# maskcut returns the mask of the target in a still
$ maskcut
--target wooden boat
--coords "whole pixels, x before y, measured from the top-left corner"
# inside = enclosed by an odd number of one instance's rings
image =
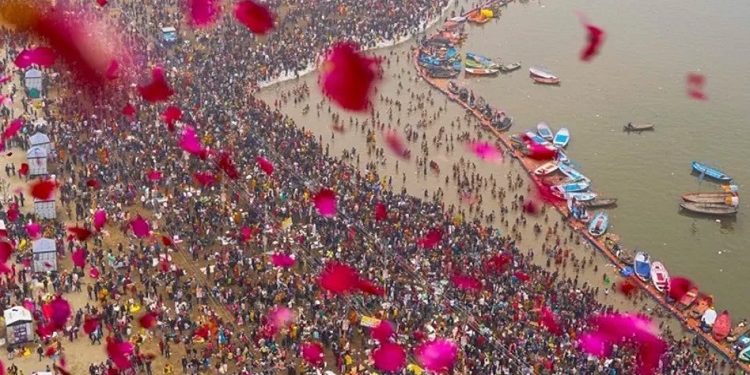
[[[533,66],[529,68],[530,75],[533,77],[546,78],[553,79],[557,79],[558,77],[553,74],[546,68],[538,66]]]
[[[537,126],[537,134],[541,137],[547,141],[552,141],[554,136],[554,135],[548,124],[544,122],[540,122]]]
[[[613,206],[617,204],[617,198],[596,198],[596,199],[586,202],[585,203],[588,208],[602,208],[609,207]]]
[[[521,65],[520,61],[515,63],[507,64],[500,67],[501,72],[506,73],[507,73],[520,69],[522,65]]]
[[[472,60],[468,60],[468,59],[464,61],[464,67],[469,68],[479,69],[488,68],[480,63]]]
[[[634,272],[638,278],[644,281],[648,281],[650,277],[651,273],[651,265],[650,260],[648,254],[640,251],[636,253],[633,264],[634,268]]]
[[[730,206],[725,204],[703,203],[684,202],[680,203],[680,207],[688,211],[701,214],[718,216],[725,215],[735,215],[738,211],[737,207]]]
[[[579,172],[567,163],[560,163],[559,166],[559,170],[569,178],[573,181],[577,181],[588,180],[588,178]]]
[[[682,195],[682,199],[687,202],[699,203],[716,204],[727,204],[725,203],[735,195],[729,192],[692,192],[690,193],[686,193]]]
[[[557,185],[551,187],[552,190],[561,193],[561,194],[575,192],[580,192],[589,189],[590,183],[585,180],[575,182],[570,182]]]
[[[713,326],[712,333],[713,338],[718,342],[721,342],[726,339],[730,332],[731,328],[731,317],[728,311],[724,310],[718,317],[715,322]]]
[[[557,133],[555,135],[553,139],[553,145],[560,148],[565,148],[569,142],[570,138],[570,134],[568,129],[563,127],[564,128],[559,129]]]
[[[730,343],[736,342],[741,336],[750,335],[750,325],[742,322],[732,329],[726,339]]]
[[[652,263],[651,268],[651,279],[654,285],[659,292],[664,292],[668,288],[669,282],[669,276],[667,271],[664,265],[661,262],[657,261]]]
[[[465,67],[464,70],[466,73],[470,75],[485,76],[495,75],[499,73],[499,69],[493,68],[473,68]]]
[[[713,299],[711,296],[703,295],[698,295],[697,302],[693,304],[693,305],[690,309],[689,313],[688,313],[690,317],[697,319],[702,316],[707,309],[713,304]]]
[[[698,296],[698,291],[699,291],[697,287],[693,287],[684,295],[682,296],[678,302],[679,305],[684,309],[688,308],[691,305],[695,302]]]
[[[535,83],[539,84],[552,85],[556,85],[560,84],[560,79],[558,78],[548,78],[536,77],[532,77],[532,79]]]
[[[467,52],[466,57],[467,61],[473,61],[485,68],[495,68],[499,69],[501,65],[484,56],[469,52]]]
[[[546,163],[535,169],[534,174],[538,176],[544,176],[549,174],[557,170],[558,169],[558,165],[555,161],[551,161]]]
[[[588,201],[590,201],[596,199],[597,195],[596,193],[592,192],[569,192],[571,193],[566,193],[561,196],[565,199],[574,199],[578,202],[584,203]]]
[[[461,72],[449,68],[439,67],[437,68],[433,68],[427,70],[428,75],[433,78],[456,78]]]
[[[594,216],[589,225],[588,230],[591,235],[595,237],[599,237],[605,233],[608,227],[608,216],[605,212],[601,211]]]
[[[654,130],[655,126],[652,124],[637,124],[629,123],[623,127],[623,131],[629,132],[632,131],[638,132],[643,131]]]
[[[720,170],[714,167],[696,161],[692,161],[692,167],[693,171],[703,176],[709,177],[715,180],[722,182],[728,182],[732,181],[732,177],[729,176]]]

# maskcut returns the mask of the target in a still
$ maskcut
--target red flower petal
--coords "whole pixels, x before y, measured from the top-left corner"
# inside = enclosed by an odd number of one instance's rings
[[[122,110],[122,114],[128,117],[133,118],[136,113],[136,108],[130,103],[126,103]]]
[[[159,66],[152,68],[152,81],[148,85],[142,86],[138,86],[138,91],[143,99],[150,103],[165,101],[175,93],[169,86],[165,77],[163,68]]]
[[[335,217],[337,210],[337,199],[336,194],[333,190],[326,188],[322,188],[314,197],[314,203],[317,210],[320,215],[326,217]]]
[[[437,372],[447,372],[452,368],[457,358],[458,350],[456,344],[449,340],[443,339],[437,339],[421,345],[415,349],[415,353],[418,363],[427,370]]]
[[[266,159],[260,156],[258,156],[257,158],[256,156],[256,161],[261,169],[262,170],[269,176],[273,173],[274,169],[274,168],[273,164]]]
[[[188,0],[188,6],[192,24],[197,27],[205,27],[215,22],[219,15],[221,9],[219,0]]]
[[[629,277],[618,284],[618,291],[625,295],[629,297],[634,294],[637,290],[637,287]]]
[[[525,273],[521,271],[516,271],[515,273],[514,271],[514,276],[518,279],[523,282],[530,280],[530,277]]]
[[[99,231],[103,228],[106,223],[107,219],[107,215],[105,210],[101,209],[99,209],[94,213],[93,220],[93,225],[95,229],[95,230]]]
[[[493,256],[487,260],[483,263],[483,268],[486,272],[497,273],[504,272],[507,265],[511,263],[512,259],[509,255],[505,254],[499,254]]]
[[[266,33],[274,27],[274,15],[270,12],[266,6],[260,5],[252,0],[245,0],[236,4],[234,14],[236,19],[254,33],[257,34],[262,35]]]
[[[196,172],[192,175],[198,183],[203,186],[209,186],[213,184],[217,181],[215,176],[212,173],[208,172]]]
[[[495,147],[495,145],[491,143],[482,141],[481,142],[472,142],[469,144],[469,148],[476,156],[482,160],[486,161],[493,162],[501,161],[503,157],[503,153]]]
[[[185,126],[183,130],[181,138],[179,144],[181,148],[189,153],[194,155],[198,155],[202,153],[203,148],[198,138],[194,128],[189,126]]]
[[[130,222],[130,226],[133,232],[136,237],[141,238],[146,237],[150,235],[150,227],[149,222],[139,215]]]
[[[442,237],[442,230],[438,229],[431,229],[426,235],[418,240],[417,244],[421,247],[427,249],[432,249],[441,241]]]
[[[360,279],[357,283],[357,289],[366,294],[377,296],[381,296],[381,297],[385,295],[385,290],[373,282],[369,280]]]
[[[81,227],[68,227],[67,229],[77,240],[82,242],[86,240],[91,234],[91,233],[88,229]]]
[[[89,271],[89,276],[94,279],[98,279],[98,278],[100,275],[100,271],[95,267],[91,267],[91,268]]]
[[[523,212],[526,213],[533,215],[537,215],[540,211],[537,205],[534,201],[528,199],[526,200],[525,200],[522,206]]]
[[[12,138],[15,135],[22,129],[25,124],[25,120],[23,118],[19,118],[10,122],[10,123],[7,128],[3,131],[3,133],[2,137],[6,139]]]
[[[221,170],[225,172],[230,179],[238,179],[240,176],[238,171],[228,152],[222,151],[219,155],[219,159],[218,164]]]
[[[593,57],[597,55],[601,46],[604,41],[605,33],[601,28],[590,23],[586,20],[584,16],[580,15],[581,20],[587,32],[587,43],[582,50],[580,55],[580,59],[584,61],[590,61]]]
[[[34,239],[38,239],[41,235],[41,231],[42,227],[39,223],[30,223],[25,226],[25,228],[26,232],[30,238]]]
[[[562,334],[562,330],[558,321],[558,319],[554,313],[546,306],[542,306],[540,314],[540,324],[552,333],[558,336]]]
[[[674,300],[678,301],[691,289],[695,287],[695,284],[689,279],[682,277],[671,277],[669,282],[668,293],[669,297]]]
[[[374,213],[374,217],[376,221],[380,221],[386,219],[387,217],[387,211],[386,206],[382,203],[378,202],[375,206]]]
[[[687,92],[690,97],[697,100],[708,100],[707,96],[704,91],[704,87],[706,82],[706,78],[703,74],[692,72],[687,74]]]
[[[396,131],[392,130],[388,130],[384,132],[384,138],[389,149],[400,158],[405,159],[410,159],[410,151],[404,141],[401,137]]]
[[[274,266],[284,268],[290,268],[295,264],[295,260],[293,256],[281,253],[276,253],[271,256],[271,262]]]
[[[7,211],[6,212],[7,219],[11,222],[15,222],[19,217],[20,215],[20,211],[17,203],[10,203]]]
[[[301,349],[302,357],[306,362],[313,366],[317,367],[323,365],[325,359],[324,352],[322,345],[316,342],[306,342],[301,345]]]
[[[173,245],[173,241],[171,237],[169,236],[161,236],[161,240],[163,245],[166,246],[171,246]]]
[[[406,351],[400,345],[393,343],[384,343],[372,352],[372,359],[376,368],[381,371],[385,372],[396,373],[402,370],[406,364]]]
[[[476,292],[482,290],[482,282],[478,279],[474,277],[458,274],[454,274],[451,278],[451,282],[455,285],[460,289],[468,291]]]
[[[536,160],[551,160],[557,158],[557,149],[550,146],[546,146],[533,143],[528,143],[527,146],[527,157]]]
[[[111,60],[105,72],[105,77],[110,80],[114,80],[118,78],[119,78],[119,63],[115,60]]]
[[[370,97],[374,84],[378,78],[378,61],[373,58],[367,57],[359,53],[359,46],[354,43],[341,42],[334,45],[323,66],[321,78],[323,93],[343,108],[356,111],[363,111],[369,109]]]
[[[14,61],[15,65],[22,69],[26,69],[30,66],[35,64],[41,67],[49,67],[54,65],[57,57],[53,49],[45,47],[38,47],[31,49],[25,49],[18,55]]]
[[[84,268],[86,264],[87,252],[86,250],[82,248],[77,248],[71,255],[72,260],[75,266],[79,267],[83,269]]]
[[[154,327],[155,327],[158,322],[158,315],[156,312],[150,311],[141,316],[138,320],[140,326],[146,329],[150,329]]]
[[[64,328],[72,313],[72,309],[69,303],[60,296],[56,296],[49,302],[42,306],[42,311],[45,317],[50,322],[55,331]]]
[[[37,199],[42,200],[49,200],[54,198],[54,192],[57,187],[56,181],[48,180],[38,180],[31,184],[30,188],[30,192],[31,196]]]
[[[153,181],[157,181],[161,179],[162,175],[162,174],[160,171],[154,170],[153,169],[147,172],[147,176],[148,180]]]
[[[22,163],[20,167],[18,172],[21,177],[27,176],[29,173],[29,165],[26,163]]]
[[[357,270],[347,265],[336,262],[328,262],[319,277],[318,282],[321,287],[335,294],[342,294],[349,293],[357,288],[359,277]]]
[[[98,180],[94,179],[89,179],[86,183],[87,186],[92,188],[96,190],[98,190],[101,186]]]
[[[174,126],[175,122],[181,120],[182,116],[182,112],[180,108],[176,106],[168,106],[162,114],[162,119],[167,123],[169,132],[174,131]]]
[[[109,358],[116,365],[118,369],[123,370],[128,369],[132,367],[131,357],[134,351],[134,345],[127,341],[116,341],[113,339],[108,339],[108,342],[106,346],[106,351]]]
[[[14,248],[12,244],[5,239],[1,240],[0,241],[0,263],[6,263],[11,256]]]
[[[381,320],[378,325],[371,329],[371,334],[372,338],[380,342],[381,343],[385,343],[389,341],[394,336],[395,332],[392,324],[386,320]]]
[[[86,334],[89,334],[93,332],[99,327],[100,323],[100,321],[98,317],[94,316],[92,317],[85,317],[83,325],[83,329]]]

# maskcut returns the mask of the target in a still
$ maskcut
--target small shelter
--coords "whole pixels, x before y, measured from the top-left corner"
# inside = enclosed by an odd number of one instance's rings
[[[29,149],[26,154],[27,160],[29,167],[29,176],[32,177],[48,174],[47,162],[48,158],[48,154],[47,150],[43,147],[38,146],[34,146]]]
[[[52,152],[53,146],[51,142],[49,137],[45,134],[41,132],[36,132],[29,137],[29,142],[31,147],[41,147],[47,151],[48,155]]]
[[[22,344],[33,340],[34,336],[33,323],[33,317],[29,310],[21,306],[15,306],[4,311],[4,317],[6,328],[6,338],[9,345],[12,346],[18,344]]]
[[[57,253],[56,244],[54,240],[47,238],[42,238],[32,242],[33,264],[32,262],[33,272],[40,272],[57,271]]]
[[[43,74],[41,70],[32,68],[25,72],[24,77],[24,85],[26,89],[26,92],[29,98],[36,99],[40,98],[42,94],[43,78]]]
[[[55,201],[54,199],[46,200],[41,200],[34,198],[34,212],[38,217],[46,219],[56,219],[56,212]]]

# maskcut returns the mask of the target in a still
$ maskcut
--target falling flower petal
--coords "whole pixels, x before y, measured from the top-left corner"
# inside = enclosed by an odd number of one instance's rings
[[[25,121],[23,118],[19,118],[10,122],[10,123],[7,128],[3,131],[2,137],[6,139],[12,138],[17,133],[21,130],[25,123]]]
[[[274,266],[284,268],[290,268],[295,264],[295,260],[293,256],[287,254],[281,253],[276,253],[271,256],[271,262]]]
[[[506,267],[513,260],[510,256],[506,254],[499,254],[493,256],[487,260],[483,264],[483,268],[486,272],[495,273],[499,273],[504,272]]]
[[[375,81],[379,79],[378,74],[378,60],[359,54],[359,45],[352,43],[337,43],[332,48],[323,66],[321,80],[322,88],[325,95],[345,109],[356,111],[363,111],[369,108],[370,97]]]
[[[523,202],[522,208],[524,213],[527,213],[532,215],[536,215],[539,213],[539,209],[537,205],[533,200],[527,199]]]
[[[317,210],[320,215],[324,217],[335,217],[337,210],[337,200],[336,193],[332,190],[327,188],[323,188],[315,195],[314,199],[314,203]]]
[[[146,237],[150,235],[150,226],[147,220],[139,215],[130,222],[130,226],[133,232],[136,237],[141,238]]]
[[[254,33],[262,36],[274,27],[274,15],[269,11],[267,7],[259,4],[252,0],[245,0],[236,4],[234,12],[235,18]]]
[[[447,372],[452,368],[457,357],[458,351],[456,344],[449,340],[443,339],[437,339],[421,345],[415,349],[417,361],[421,366],[430,371],[439,372]]]
[[[116,60],[112,60],[107,67],[106,71],[105,72],[105,77],[109,80],[114,80],[118,78],[119,78],[119,64]]]
[[[100,272],[97,267],[92,267],[89,271],[89,276],[94,279],[98,279],[99,275],[100,277]]]
[[[173,241],[171,237],[169,236],[161,236],[161,241],[164,246],[171,246],[173,245]]]
[[[11,81],[12,79],[13,78],[9,75],[4,75],[0,76],[0,84],[4,84]]]
[[[53,49],[45,47],[38,47],[36,48],[23,50],[16,58],[14,62],[19,68],[24,69],[35,64],[41,67],[49,67],[54,65],[57,57]]]
[[[29,173],[29,165],[26,163],[22,163],[20,167],[18,172],[19,176],[23,177],[28,175]]]
[[[611,347],[609,347],[604,336],[595,333],[583,334],[579,339],[578,342],[582,350],[592,355],[599,357],[605,357],[609,355],[611,351]]]
[[[273,173],[274,169],[274,168],[273,164],[266,159],[260,156],[258,156],[257,158],[256,156],[256,161],[261,169],[262,170],[269,176]]]
[[[630,278],[628,278],[618,283],[617,287],[619,292],[620,292],[626,296],[630,297],[632,295],[637,291],[637,287]]]
[[[29,237],[33,239],[37,239],[41,236],[41,232],[42,226],[38,223],[30,223],[25,226],[25,229]]]
[[[706,82],[706,78],[703,74],[692,72],[687,74],[687,90],[688,96],[694,99],[699,100],[707,100],[708,98],[704,91],[704,87]]]
[[[197,27],[205,27],[215,22],[219,15],[220,11],[220,0],[187,0],[188,2],[189,13],[191,18],[192,24]]]
[[[473,142],[468,145],[470,149],[479,159],[486,161],[494,162],[502,160],[503,156],[502,152],[496,148],[496,146],[488,142]]]
[[[276,331],[286,328],[293,324],[295,320],[295,314],[289,309],[282,306],[273,308],[268,315],[268,324]]]
[[[384,133],[384,137],[386,144],[391,151],[399,157],[403,159],[410,159],[410,151],[401,136],[394,130],[386,130]]]
[[[7,219],[11,222],[15,222],[19,217],[20,215],[20,211],[17,203],[14,202],[9,204],[8,210],[6,212]]]
[[[175,93],[169,86],[165,77],[163,68],[159,66],[152,68],[152,81],[148,85],[142,86],[138,86],[138,92],[144,100],[151,103],[165,101]]]
[[[540,313],[540,324],[552,333],[558,336],[562,334],[562,330],[559,323],[556,315],[546,306],[542,306]]]
[[[534,143],[529,143],[531,144],[527,144],[527,156],[532,159],[537,160],[551,160],[557,158],[557,149],[550,147]]]
[[[191,154],[195,155],[199,155],[204,150],[197,135],[194,128],[186,126],[183,130],[179,145],[184,150]]]
[[[103,228],[106,223],[107,219],[107,215],[105,210],[103,209],[99,209],[94,213],[93,220],[93,225],[95,229],[95,230],[99,231]]]
[[[38,180],[31,184],[30,188],[30,192],[31,196],[37,199],[42,200],[49,200],[54,198],[54,192],[57,187],[56,181],[48,180]]]
[[[375,206],[374,213],[374,217],[376,221],[381,221],[387,218],[387,210],[385,204],[378,202]]]
[[[155,170],[151,170],[147,172],[147,176],[148,180],[153,181],[157,181],[161,179],[162,175],[163,174],[159,171]]]
[[[100,325],[100,321],[98,317],[94,316],[92,317],[85,317],[83,325],[83,329],[86,334],[90,334],[96,330],[99,326]]]
[[[451,278],[451,282],[455,285],[460,289],[475,292],[482,290],[482,282],[478,279],[474,277],[458,274],[454,274]]]
[[[587,43],[581,52],[580,57],[581,61],[589,61],[598,54],[602,44],[604,42],[605,32],[599,27],[592,24],[581,14],[578,15],[587,32]]]
[[[516,271],[515,273],[514,271],[514,276],[518,279],[523,282],[530,280],[530,277],[525,273],[521,271]]]
[[[169,132],[174,131],[174,126],[175,122],[181,120],[182,116],[182,112],[180,108],[176,106],[170,106],[166,108],[162,114],[162,119],[167,123]]]
[[[0,240],[0,263],[6,263],[11,256],[13,251],[13,245],[9,242],[5,240]]]
[[[240,176],[238,171],[229,153],[223,150],[219,155],[218,165],[222,171],[224,171],[230,179],[238,179]]]
[[[669,281],[668,294],[671,299],[678,301],[691,289],[695,287],[695,284],[689,279],[682,277],[671,277]]]
[[[62,329],[66,324],[72,313],[72,309],[68,301],[67,301],[60,296],[56,296],[49,302],[42,306],[42,311],[45,317],[53,326],[55,330]]]
[[[322,345],[316,342],[306,342],[301,345],[301,349],[302,357],[306,362],[313,366],[317,367],[323,365],[325,357],[324,352]]]
[[[376,296],[384,296],[385,292],[384,288],[380,287],[370,280],[360,279],[357,283],[357,289],[363,293]]]
[[[85,241],[91,234],[91,233],[88,229],[80,227],[68,227],[67,230],[79,241]]]
[[[130,103],[126,103],[122,110],[122,114],[128,117],[133,118],[136,113],[136,108]]]
[[[196,172],[192,175],[198,183],[203,186],[209,186],[213,184],[217,181],[215,176],[212,173],[208,172]]]
[[[384,343],[372,352],[372,359],[376,368],[381,371],[386,372],[396,373],[402,370],[406,364],[406,351],[400,345],[393,343]]]
[[[116,365],[118,369],[123,370],[128,369],[132,367],[131,358],[130,358],[134,351],[134,345],[127,341],[116,341],[113,339],[109,339],[106,347],[106,351],[109,358]]]
[[[139,324],[142,328],[149,329],[155,327],[158,322],[158,313],[151,311],[150,311],[141,316],[138,320]]]
[[[418,240],[417,244],[421,247],[427,249],[432,249],[441,241],[442,237],[442,230],[436,228],[430,230],[426,235]]]
[[[381,320],[379,324],[371,329],[371,334],[372,338],[382,343],[386,343],[394,336],[395,332],[392,324],[386,320]]]
[[[202,325],[195,330],[194,335],[195,336],[200,337],[206,340],[208,339],[210,335],[210,331],[206,325]]]
[[[344,294],[350,292],[356,288],[359,278],[357,270],[347,265],[336,262],[328,262],[319,277],[318,282],[321,287],[335,294]]]
[[[86,260],[88,253],[84,248],[77,248],[71,255],[74,265],[83,269],[84,268],[86,264]]]

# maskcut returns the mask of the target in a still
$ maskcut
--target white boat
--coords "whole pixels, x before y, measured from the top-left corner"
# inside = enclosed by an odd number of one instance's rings
[[[668,288],[669,280],[669,276],[667,271],[664,265],[660,261],[656,261],[651,264],[651,268],[650,272],[652,281],[654,285],[658,291],[663,292]]]
[[[561,128],[555,135],[553,139],[553,145],[560,148],[565,148],[569,142],[570,138],[569,130],[566,128]]]
[[[577,182],[568,182],[553,186],[550,188],[554,191],[556,191],[561,194],[575,192],[579,192],[583,191],[588,190],[590,186],[590,182],[586,180],[582,180]]]
[[[558,77],[551,73],[547,68],[539,66],[533,66],[529,68],[530,75],[538,77],[540,78],[551,79],[558,79]]]
[[[537,126],[537,131],[538,135],[548,141],[552,141],[554,135],[548,124],[544,122],[540,122]]]
[[[557,152],[557,161],[561,163],[562,165],[563,163],[565,164],[569,163],[570,160],[564,152],[560,149],[558,149]]]
[[[599,211],[590,222],[588,230],[591,235],[595,237],[599,237],[605,233],[608,227],[608,215],[603,211]]]
[[[559,170],[569,178],[573,181],[580,181],[584,180],[588,181],[589,179],[578,171],[572,167],[568,164],[564,163],[559,163]]]
[[[567,200],[574,199],[580,202],[585,202],[594,200],[597,196],[597,194],[593,192],[569,192],[571,193],[566,193],[562,196]]]
[[[549,174],[557,170],[558,169],[558,165],[555,161],[551,161],[546,163],[535,169],[534,174],[538,176],[544,176]]]

